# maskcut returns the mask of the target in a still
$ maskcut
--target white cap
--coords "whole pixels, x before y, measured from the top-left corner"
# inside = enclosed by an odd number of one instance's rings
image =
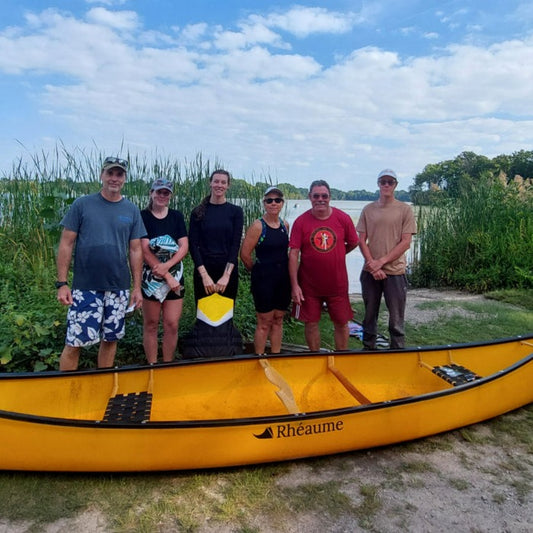
[[[391,169],[383,169],[379,174],[377,179],[379,180],[381,178],[385,176],[391,177],[397,181],[397,176],[395,172]]]
[[[268,188],[267,188],[265,192],[264,193],[264,197],[273,192],[277,193],[281,197],[283,197],[284,196],[282,191],[277,187],[276,186],[272,186]]]

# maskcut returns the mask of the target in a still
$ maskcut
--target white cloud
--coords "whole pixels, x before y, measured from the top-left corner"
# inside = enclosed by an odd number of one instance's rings
[[[279,35],[271,30],[265,25],[260,23],[252,24],[247,24],[243,23],[239,25],[241,31],[230,31],[220,30],[215,32],[214,41],[216,47],[225,50],[233,50],[259,44],[274,46],[280,48],[289,48],[289,45],[283,41]]]
[[[400,34],[404,36],[408,36],[418,31],[416,27],[412,26],[407,26],[409,27],[404,27],[400,28]]]
[[[208,26],[206,23],[198,23],[196,24],[192,24],[185,26],[181,32],[181,37],[185,44],[192,44],[196,43],[207,34]]]
[[[344,33],[349,31],[353,26],[356,20],[355,14],[349,13],[343,13],[333,12],[325,8],[317,7],[312,7],[297,6],[283,13],[273,14],[266,17],[258,16],[251,16],[249,20],[256,21],[260,24],[263,23],[267,26],[277,28],[293,34],[299,37],[305,37],[311,34],[318,33]]]
[[[121,31],[130,31],[135,30],[138,26],[138,17],[136,13],[132,11],[124,11],[116,12],[107,10],[106,8],[94,8],[88,11],[87,16],[87,20],[95,24],[100,24]]]
[[[219,155],[238,176],[273,168],[277,178],[303,186],[318,176],[329,180],[332,186],[348,189],[375,187],[375,171],[391,165],[406,180],[429,162],[450,158],[468,148],[488,156],[511,152],[520,144],[528,146],[533,142],[533,103],[529,94],[533,79],[533,39],[509,40],[489,46],[454,44],[427,56],[409,57],[374,46],[355,49],[328,67],[312,56],[292,52],[290,36],[277,34],[278,30],[301,37],[319,32],[341,32],[358,21],[354,15],[341,17],[324,9],[299,7],[269,15],[248,17],[233,29],[197,24],[172,29],[168,34],[145,29],[134,11],[111,11],[95,6],[82,19],[53,9],[27,15],[25,27],[7,29],[0,34],[0,73],[26,81],[42,121],[53,121],[55,128],[64,127],[73,143],[113,146],[124,138],[132,148],[173,152],[176,157],[190,156],[200,150],[208,156]],[[48,130],[41,137],[54,138]],[[414,33],[405,27],[404,35]]]
[[[91,4],[100,4],[105,5],[110,7],[115,6],[120,6],[126,4],[127,0],[85,0],[86,3]]]

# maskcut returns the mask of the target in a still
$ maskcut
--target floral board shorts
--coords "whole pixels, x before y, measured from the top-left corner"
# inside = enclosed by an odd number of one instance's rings
[[[70,307],[67,316],[67,322],[66,345],[76,347],[89,346],[103,340],[109,342],[117,341],[125,335],[125,314],[129,299],[129,290],[117,291],[90,291],[77,289],[72,291],[72,295],[74,302]]]

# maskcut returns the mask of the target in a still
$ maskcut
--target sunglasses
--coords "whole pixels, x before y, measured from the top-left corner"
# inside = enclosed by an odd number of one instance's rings
[[[385,185],[394,186],[396,182],[393,180],[381,180],[377,183],[382,186]]]
[[[162,196],[170,196],[171,192],[167,189],[161,189],[154,192],[157,193],[155,194]]]
[[[128,169],[129,165],[128,161],[120,158],[114,157],[107,157],[104,161],[103,165],[105,166],[109,164],[116,164],[122,166],[127,169]]]
[[[275,198],[268,198],[263,201],[267,204],[271,204],[274,202],[277,204],[284,202],[282,198],[277,197]]]
[[[329,194],[322,194],[314,193],[316,194],[312,194],[312,198],[316,200],[320,199],[324,199],[324,200],[329,198]]]

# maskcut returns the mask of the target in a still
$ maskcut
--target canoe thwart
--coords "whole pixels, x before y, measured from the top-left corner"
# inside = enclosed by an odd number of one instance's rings
[[[359,391],[339,369],[335,366],[334,361],[334,356],[328,356],[328,368],[338,380],[355,399],[361,404],[370,404],[371,402],[364,394]]]
[[[140,393],[117,394],[109,399],[104,417],[103,422],[130,422],[140,423],[149,421],[150,417],[152,400],[152,394],[148,392],[138,392]]]

